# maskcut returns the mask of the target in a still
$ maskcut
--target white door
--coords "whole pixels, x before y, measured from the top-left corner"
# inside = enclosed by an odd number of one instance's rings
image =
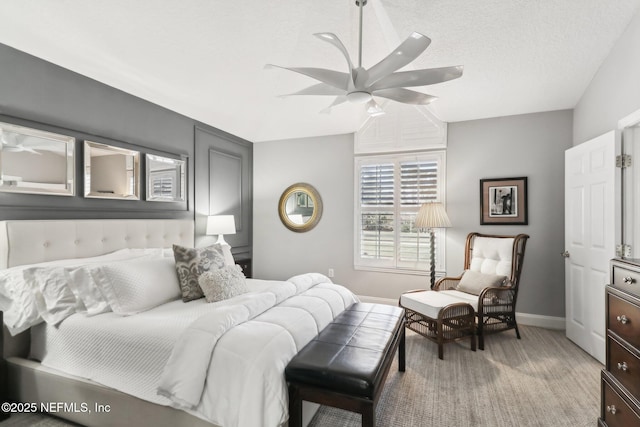
[[[615,256],[615,246],[618,239],[619,221],[618,222],[619,203],[615,158],[619,150],[618,137],[615,130],[565,151],[565,250],[566,336],[603,364],[605,361],[605,287],[609,280],[609,260]]]

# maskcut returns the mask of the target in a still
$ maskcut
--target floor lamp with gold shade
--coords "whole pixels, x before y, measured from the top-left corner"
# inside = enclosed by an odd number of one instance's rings
[[[415,227],[419,229],[425,229],[429,232],[430,242],[430,286],[433,290],[435,282],[435,247],[434,243],[435,237],[434,229],[439,228],[447,228],[452,226],[445,209],[442,203],[438,202],[430,202],[422,204],[416,217],[415,223]]]

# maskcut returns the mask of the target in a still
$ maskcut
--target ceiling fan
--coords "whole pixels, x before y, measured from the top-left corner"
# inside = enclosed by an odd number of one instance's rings
[[[265,68],[277,67],[305,75],[321,82],[296,92],[283,96],[306,95],[335,96],[334,102],[321,112],[329,112],[332,107],[348,101],[354,103],[367,103],[367,113],[373,116],[385,114],[372,96],[384,98],[405,104],[424,105],[431,103],[436,97],[405,88],[411,87],[431,85],[459,78],[463,72],[463,66],[455,66],[399,72],[395,72],[417,58],[429,46],[431,39],[415,31],[392,52],[378,63],[367,70],[362,67],[362,25],[363,7],[368,0],[356,0],[359,10],[359,49],[358,67],[354,66],[344,45],[334,33],[317,33],[313,35],[335,46],[345,56],[349,69],[348,73],[327,69],[308,67],[284,67],[271,64],[267,64]]]
[[[41,155],[41,153],[30,147],[24,146],[23,141],[24,137],[20,135],[11,134],[7,134],[0,129],[0,151],[13,152],[29,152],[35,154]]]

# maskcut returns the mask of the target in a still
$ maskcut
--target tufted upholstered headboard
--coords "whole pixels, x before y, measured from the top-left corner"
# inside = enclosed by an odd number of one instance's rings
[[[187,219],[118,219],[98,220],[20,220],[0,221],[0,268],[50,261],[60,259],[88,257],[104,254],[125,248],[171,247],[174,243],[189,246],[194,245],[194,221]]]
[[[170,247],[174,244],[194,247],[194,221],[189,219],[107,219],[103,220],[91,219],[89,220],[16,220],[0,221],[0,269],[61,259],[90,257],[104,254],[126,248],[135,248]],[[0,355],[27,357],[29,346],[29,331],[24,332],[15,337],[11,337],[3,325],[4,338],[0,344]]]

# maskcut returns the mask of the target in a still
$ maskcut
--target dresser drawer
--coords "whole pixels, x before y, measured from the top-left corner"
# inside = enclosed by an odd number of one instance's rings
[[[630,270],[614,263],[611,268],[612,268],[612,285],[618,288],[636,295],[640,296],[640,272]]]
[[[608,427],[640,427],[640,416],[635,412],[631,408],[627,403],[612,387],[608,382],[602,379],[602,418]]]
[[[617,342],[616,340],[609,336],[608,339],[607,369],[633,396],[640,396],[640,360],[637,356]]]
[[[636,348],[640,348],[640,307],[607,292],[607,310],[608,314],[607,319],[607,328],[625,340]]]

